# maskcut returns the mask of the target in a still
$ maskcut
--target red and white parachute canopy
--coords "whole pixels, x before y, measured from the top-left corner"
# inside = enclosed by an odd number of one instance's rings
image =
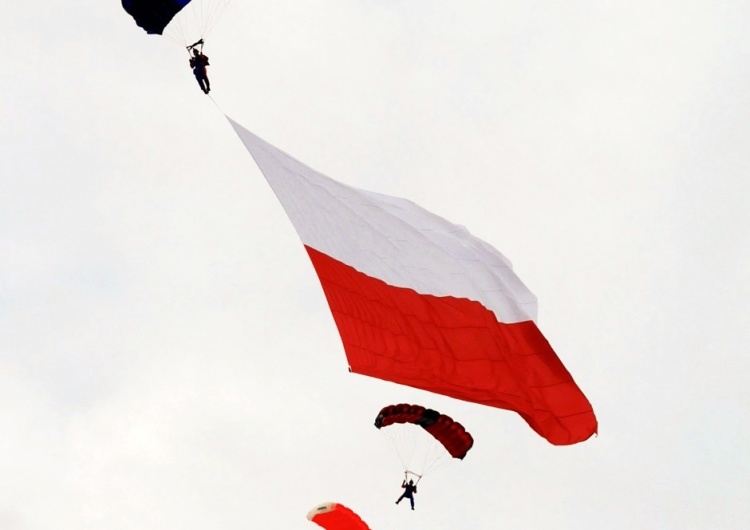
[[[366,523],[355,513],[352,510],[341,504],[329,502],[318,505],[307,513],[307,519],[317,524],[327,530],[370,530]]]

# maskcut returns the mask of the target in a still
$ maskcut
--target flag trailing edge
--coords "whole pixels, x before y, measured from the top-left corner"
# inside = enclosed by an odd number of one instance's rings
[[[357,189],[324,176],[254,135],[231,118],[227,118],[258,165],[298,233],[316,270],[342,339],[351,371],[461,399],[517,412],[539,434],[557,446],[581,442],[596,432],[597,422],[591,406],[536,325],[537,300],[512,270],[512,264],[498,251],[466,230],[404,199]]]

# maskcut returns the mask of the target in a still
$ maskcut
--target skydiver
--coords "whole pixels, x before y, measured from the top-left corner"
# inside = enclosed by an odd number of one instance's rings
[[[414,483],[413,480],[409,480],[408,485],[405,479],[404,479],[401,487],[406,490],[403,493],[396,502],[397,505],[402,499],[406,498],[410,499],[411,509],[414,510],[414,500],[413,495],[417,493],[417,487]]]
[[[206,56],[196,48],[193,48],[193,57],[190,58],[189,64],[198,83],[204,93],[207,94],[210,92],[210,82],[207,76],[206,68],[209,64],[208,57]]]

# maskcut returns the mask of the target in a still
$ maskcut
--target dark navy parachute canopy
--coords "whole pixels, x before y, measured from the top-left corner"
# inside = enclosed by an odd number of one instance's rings
[[[123,8],[135,19],[136,23],[150,34],[162,34],[163,30],[177,13],[192,0],[122,0]]]

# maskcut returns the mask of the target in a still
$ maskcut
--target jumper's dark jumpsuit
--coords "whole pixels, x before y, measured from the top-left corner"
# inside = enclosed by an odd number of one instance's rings
[[[200,53],[196,53],[190,60],[190,66],[192,67],[195,77],[203,92],[207,94],[210,90],[210,83],[208,77],[207,78],[206,66],[208,66],[208,57]]]
[[[414,501],[413,494],[417,494],[417,489],[416,485],[414,485],[411,479],[408,484],[404,480],[402,483],[402,487],[406,490],[399,498],[396,502],[397,505],[403,498],[409,498],[411,505],[411,509],[414,510]]]

